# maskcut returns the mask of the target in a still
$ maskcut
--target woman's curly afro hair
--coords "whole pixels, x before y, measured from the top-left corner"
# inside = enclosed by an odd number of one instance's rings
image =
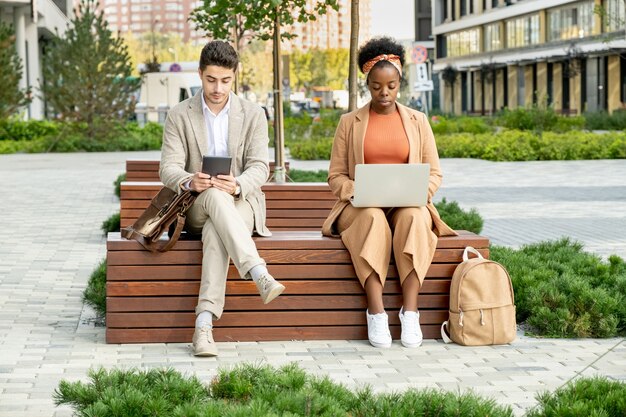
[[[358,52],[358,64],[361,71],[365,63],[379,55],[384,54],[394,54],[399,56],[401,64],[404,68],[405,60],[405,50],[403,46],[393,39],[389,37],[378,37],[370,40],[361,47]],[[387,65],[393,65],[386,61],[380,61],[373,67],[375,68]]]

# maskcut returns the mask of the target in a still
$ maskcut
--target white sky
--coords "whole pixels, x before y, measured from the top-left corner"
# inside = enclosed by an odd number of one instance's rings
[[[413,40],[415,35],[414,22],[414,0],[371,0],[371,21],[370,32],[372,37],[385,35],[390,36],[399,40]]]

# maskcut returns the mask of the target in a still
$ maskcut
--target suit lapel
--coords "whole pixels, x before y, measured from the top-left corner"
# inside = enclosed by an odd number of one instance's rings
[[[199,149],[200,155],[206,155],[208,151],[208,134],[202,108],[202,89],[189,101],[189,109],[188,113],[190,124],[193,130],[196,143]]]
[[[409,163],[413,163],[420,162],[421,158],[418,143],[420,138],[419,133],[418,123],[415,115],[407,111],[407,108],[400,104],[396,104],[402,120],[402,123],[409,141]]]
[[[368,104],[357,110],[355,117],[354,133],[352,138],[353,142],[354,156],[356,164],[364,164],[364,140],[369,118],[370,102]]]
[[[242,129],[244,116],[240,100],[234,93],[230,93],[230,108],[228,118],[228,152],[234,162],[237,158],[237,151],[241,137],[241,131]]]

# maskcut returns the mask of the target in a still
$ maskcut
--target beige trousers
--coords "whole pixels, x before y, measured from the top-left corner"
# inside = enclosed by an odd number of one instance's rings
[[[389,209],[373,208],[358,208],[348,205],[340,214],[337,221],[337,227],[343,242],[349,252],[358,277],[363,286],[372,272],[376,272],[384,286],[387,274],[392,248],[394,253],[394,257],[401,284],[414,269],[421,285],[434,256],[438,238],[432,230],[432,219],[426,207],[412,208],[393,208]]]
[[[254,218],[252,209],[248,201],[236,199],[224,192],[213,188],[209,188],[200,194],[188,212],[186,226],[188,231],[202,235],[203,250],[201,282],[196,314],[206,311],[211,312],[216,319],[220,318],[224,308],[227,272],[231,257],[242,278],[248,277],[248,273],[255,265],[264,264],[264,260],[260,258],[255,245],[251,237],[254,225]]]

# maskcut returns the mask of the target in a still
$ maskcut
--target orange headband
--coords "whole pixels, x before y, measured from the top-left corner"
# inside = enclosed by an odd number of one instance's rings
[[[398,71],[401,77],[402,75],[402,68],[400,58],[398,55],[391,54],[389,55],[385,54],[381,54],[371,59],[364,64],[362,68],[363,73],[367,76],[371,70],[378,62],[383,61],[387,61],[391,63]]]

